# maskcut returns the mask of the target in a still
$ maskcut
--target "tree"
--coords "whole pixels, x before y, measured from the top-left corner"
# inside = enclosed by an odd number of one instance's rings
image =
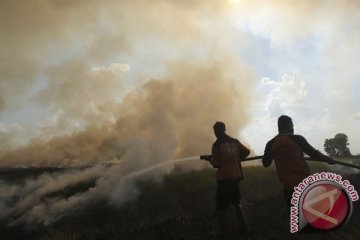
[[[325,151],[328,155],[336,157],[348,157],[352,155],[348,146],[349,144],[347,135],[343,133],[337,133],[334,138],[326,139],[325,138],[324,149]]]

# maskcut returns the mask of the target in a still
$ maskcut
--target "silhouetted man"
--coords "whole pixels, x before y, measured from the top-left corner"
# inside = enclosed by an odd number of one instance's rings
[[[323,154],[311,146],[303,136],[299,135],[294,135],[294,129],[292,120],[289,116],[283,115],[278,118],[278,130],[279,134],[269,141],[266,146],[262,162],[264,167],[269,167],[274,159],[278,176],[283,185],[284,196],[289,210],[291,206],[291,200],[294,189],[300,182],[310,174],[309,167],[304,158],[304,152],[313,159],[332,163],[333,159]]]
[[[217,168],[217,173],[216,178],[217,182],[216,197],[216,205],[219,228],[219,238],[225,237],[229,234],[228,211],[229,204],[234,206],[240,225],[240,231],[247,236],[248,231],[240,205],[240,198],[239,181],[243,178],[241,160],[248,156],[251,151],[243,145],[236,139],[229,136],[225,133],[225,124],[222,122],[216,122],[213,127],[215,135],[217,139],[212,147],[212,157],[210,162],[214,168]]]

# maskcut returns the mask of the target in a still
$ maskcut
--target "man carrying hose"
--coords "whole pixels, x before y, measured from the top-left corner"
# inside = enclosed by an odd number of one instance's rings
[[[294,135],[294,129],[292,120],[289,116],[283,115],[278,118],[278,130],[279,134],[269,141],[266,145],[262,162],[264,167],[269,167],[274,159],[278,176],[283,185],[283,189],[288,211],[290,211],[292,194],[295,186],[296,186],[305,178],[310,175],[309,167],[304,158],[304,152],[313,159],[333,164],[334,160],[315,149],[311,146],[303,136],[299,135]]]
[[[216,177],[217,182],[216,197],[216,205],[219,228],[219,237],[222,239],[226,238],[229,234],[228,211],[229,204],[234,206],[240,225],[240,229],[241,233],[247,236],[248,235],[248,231],[244,217],[240,205],[240,200],[239,181],[243,178],[241,160],[249,156],[250,150],[243,145],[236,139],[231,137],[225,133],[225,124],[222,122],[216,122],[213,127],[215,135],[217,139],[212,146],[212,155],[209,160],[213,167],[218,169]]]

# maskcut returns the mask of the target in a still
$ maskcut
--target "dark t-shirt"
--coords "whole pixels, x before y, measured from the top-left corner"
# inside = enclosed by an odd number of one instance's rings
[[[266,167],[270,166],[273,160],[274,160],[276,167],[277,172],[280,180],[283,184],[285,189],[290,190],[297,185],[306,177],[309,175],[309,168],[304,158],[304,153],[316,160],[328,161],[330,158],[323,154],[319,151],[312,147],[303,136],[299,135],[287,134],[279,134],[272,139],[268,142],[265,148],[264,155],[262,161],[264,166]]]

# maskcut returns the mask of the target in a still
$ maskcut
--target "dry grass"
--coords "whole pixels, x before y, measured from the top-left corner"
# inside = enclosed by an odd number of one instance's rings
[[[193,172],[177,172],[165,177],[162,182],[149,181],[138,182],[138,186],[142,193],[137,200],[123,205],[120,209],[116,209],[104,203],[93,206],[75,214],[62,219],[54,224],[40,229],[26,230],[22,228],[12,229],[1,227],[1,239],[80,240],[84,239],[89,240],[112,239],[131,240],[186,239],[215,239],[213,233],[216,226],[216,221],[214,205],[215,183],[215,172],[212,168],[201,171]],[[308,234],[290,235],[288,229],[287,214],[285,210],[281,187],[276,175],[274,168],[267,169],[260,167],[248,167],[244,169],[245,179],[241,184],[242,202],[250,226],[253,239],[298,239],[335,240],[346,239],[351,240],[360,239],[360,207],[359,202],[355,202],[352,218],[348,224],[335,232],[323,234]],[[360,179],[359,174],[352,174],[343,176],[354,185],[356,189],[360,190]],[[320,163],[311,163],[311,167],[314,172],[326,170],[335,171],[339,170]]]

